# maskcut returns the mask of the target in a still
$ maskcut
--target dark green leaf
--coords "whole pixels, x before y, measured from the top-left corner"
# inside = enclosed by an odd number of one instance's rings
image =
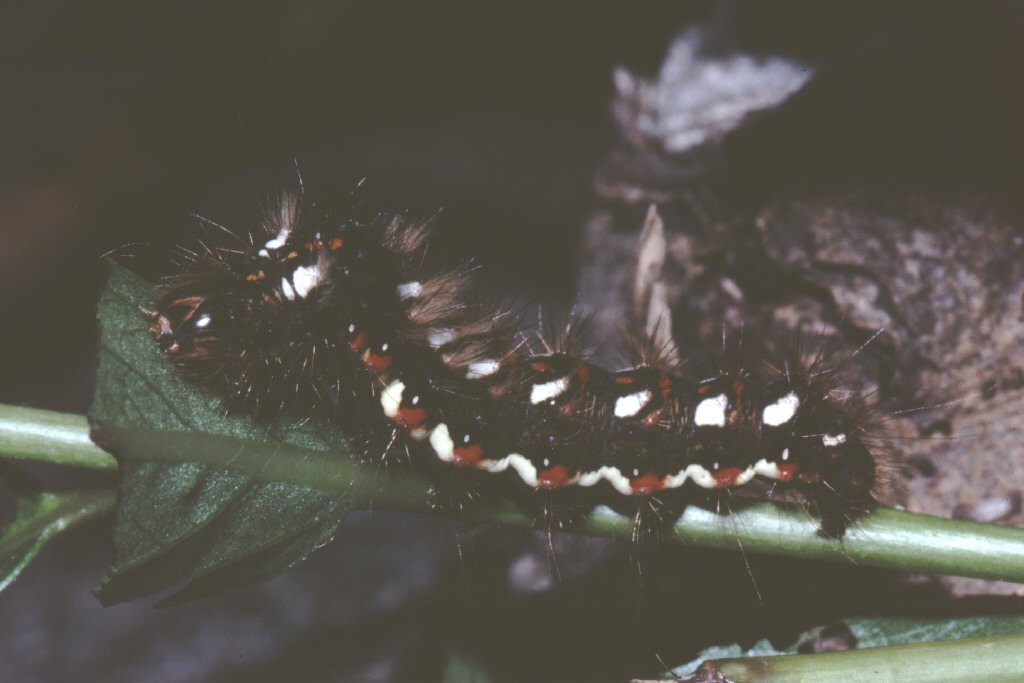
[[[343,479],[348,456],[340,437],[314,428],[278,423],[265,426],[245,417],[222,417],[218,400],[178,378],[155,350],[143,316],[152,290],[143,280],[113,264],[110,279],[99,306],[101,345],[96,394],[91,414],[95,438],[120,459],[122,470],[121,496],[115,533],[115,561],[96,592],[105,605],[142,596],[188,581],[188,585],[172,601],[203,595],[275,576],[327,542],[350,508],[341,481],[333,492],[259,475],[264,468],[318,453],[326,464],[339,463],[335,478]],[[222,468],[210,464],[219,458],[228,460]]]

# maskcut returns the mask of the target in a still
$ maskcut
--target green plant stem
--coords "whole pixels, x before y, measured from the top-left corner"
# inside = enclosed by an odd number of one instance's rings
[[[989,683],[1021,681],[1024,676],[1024,636],[1002,636],[932,642],[831,653],[707,660],[699,668],[700,680],[727,680],[733,683],[825,683],[855,681],[898,681],[902,683],[935,683],[985,681]]]
[[[849,530],[841,541],[826,539],[817,534],[818,523],[800,506],[733,498],[731,514],[719,514],[692,504],[675,525],[675,534],[682,542],[699,546],[823,560],[910,571],[1024,582],[1024,529],[941,518],[885,508],[878,509]],[[155,432],[132,428],[114,428],[107,434],[127,457],[141,457],[148,461],[182,462],[182,452],[191,458],[220,468],[234,469],[269,480],[285,481],[308,486],[349,499],[354,506],[430,512],[426,494],[429,484],[419,477],[400,472],[383,473],[377,468],[360,467],[329,452],[294,448],[282,455],[282,445],[245,443],[245,455],[241,458],[239,442],[229,437],[197,432]],[[513,504],[496,502],[476,507],[466,514],[466,522],[524,526],[530,522]],[[629,538],[632,533],[631,520],[600,507],[578,530],[590,534]]]
[[[732,514],[719,514],[695,505],[688,508],[675,526],[675,534],[684,544],[847,563],[910,571],[1024,582],[1024,529],[941,518],[885,508],[878,509],[849,530],[841,542],[822,538],[816,534],[818,522],[799,506],[734,498]],[[291,448],[284,457],[281,444],[241,444],[233,438],[205,433],[167,432],[117,427],[106,434],[130,458],[135,453],[149,461],[180,462],[191,460],[273,481],[284,481],[308,486],[349,499],[354,506],[430,512],[426,498],[429,483],[411,474],[358,466],[332,453]],[[95,446],[82,444],[90,435],[86,418],[0,406],[0,419],[10,415],[0,424],[17,426],[0,430],[0,453],[7,453],[9,443],[18,447],[13,452],[21,457],[113,468],[115,460]],[[472,509],[465,522],[524,526],[530,522],[513,504],[497,502]],[[600,507],[579,530],[586,533],[630,538],[631,520]],[[78,455],[68,460],[55,454],[69,443]],[[247,449],[244,459],[239,457],[240,447]]]
[[[85,416],[0,404],[0,454],[9,457],[96,469],[115,470],[118,465],[115,459],[92,442],[89,437],[89,425]]]
[[[0,591],[6,589],[35,557],[43,546],[53,538],[86,522],[112,513],[117,503],[117,492],[114,486],[84,488],[66,493],[40,492],[30,500],[19,505],[19,517],[0,531]]]

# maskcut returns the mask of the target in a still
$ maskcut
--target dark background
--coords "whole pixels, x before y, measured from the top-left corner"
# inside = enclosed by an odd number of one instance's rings
[[[987,34],[956,29],[962,18],[918,4],[720,3],[257,3],[68,2],[39,0],[0,7],[0,402],[83,413],[89,408],[95,353],[94,307],[103,279],[102,253],[130,242],[170,244],[200,234],[192,211],[242,231],[270,193],[295,186],[297,161],[309,193],[343,205],[363,177],[362,200],[423,215],[443,209],[436,244],[454,259],[478,258],[486,283],[524,299],[565,305],[575,298],[577,236],[595,205],[593,170],[620,139],[611,118],[612,70],[618,64],[653,75],[674,35],[694,21],[731,22],[747,51],[796,55],[810,65],[855,57],[906,28],[925,46],[914,55],[942,55],[951,46],[991,66]],[[89,593],[109,560],[110,526],[100,524],[56,542],[0,598],[0,670],[13,680],[438,680],[446,631],[479,646],[511,681],[527,669],[572,681],[604,671],[617,681],[626,660],[655,674],[657,646],[623,642],[653,629],[636,623],[635,595],[627,591],[607,609],[586,608],[607,587],[600,578],[550,599],[495,601],[489,621],[469,606],[513,558],[502,554],[533,542],[525,531],[480,541],[480,577],[462,577],[451,524],[377,514],[355,516],[331,546],[279,580],[217,599],[157,612],[145,601],[103,610]],[[937,120],[958,131],[967,120],[1002,123],[1020,97],[1000,77],[977,98],[933,108]],[[981,125],[964,154],[986,172],[1011,180],[1004,151],[1021,147],[999,127]],[[675,615],[696,631],[722,629],[726,641],[763,635],[714,616],[716,605],[685,605]],[[759,179],[771,175],[777,148],[741,143],[736,154]],[[758,609],[745,567],[732,555],[723,565],[738,589],[727,601]],[[900,66],[935,85],[950,76],[947,59]],[[813,567],[792,580],[794,587],[806,584],[803,606],[820,601],[830,588],[810,583]],[[911,128],[945,136],[944,128],[897,116],[905,127],[888,134],[896,142]],[[987,84],[992,73],[967,60],[956,79]],[[794,154],[785,164],[815,169],[818,159]],[[545,641],[543,648],[508,626],[515,621]],[[829,580],[871,582],[871,576],[831,574]],[[755,569],[766,574],[792,569],[763,562]],[[69,475],[43,470],[54,482],[70,486]],[[704,577],[698,568],[688,579],[690,588]],[[447,576],[447,592],[434,589]]]
[[[101,253],[130,241],[169,243],[201,234],[190,211],[242,229],[254,206],[280,187],[295,187],[294,157],[311,191],[344,204],[359,178],[367,177],[365,196],[384,205],[428,215],[444,208],[446,229],[459,232],[464,254],[477,254],[532,293],[572,287],[571,236],[580,227],[590,196],[590,174],[613,134],[608,114],[612,65],[625,62],[655,69],[670,38],[691,10],[657,5],[633,8],[625,4],[496,6],[366,3],[40,3],[7,3],[2,10],[3,40],[0,228],[4,234],[1,400],[82,412],[88,407],[94,332],[92,307],[102,278]]]

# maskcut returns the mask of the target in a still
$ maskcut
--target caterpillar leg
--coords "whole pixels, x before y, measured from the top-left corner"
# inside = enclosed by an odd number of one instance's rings
[[[526,500],[525,505],[534,528],[549,532],[570,530],[584,521],[593,509],[593,504],[586,492],[573,488],[546,490],[539,489],[531,493]]]
[[[427,503],[431,510],[443,514],[452,516],[461,522],[467,510],[471,510],[482,497],[482,488],[478,482],[474,482],[461,478],[451,478],[441,483],[434,483],[427,492]]]
[[[391,426],[387,426],[379,433],[365,432],[351,439],[353,445],[352,458],[357,464],[389,468],[395,466],[408,466],[410,462],[410,455],[405,434],[401,430]]]
[[[809,484],[804,490],[808,498],[816,507],[821,518],[818,534],[822,537],[840,539],[851,525],[869,513],[878,504],[872,494],[877,478],[875,461],[868,449],[859,438],[840,433],[835,435],[825,434],[824,439],[833,445],[823,453],[823,465],[818,470],[802,474],[801,479]]]
[[[807,497],[816,508],[821,521],[817,534],[826,538],[839,539],[843,537],[849,527],[868,514],[877,504],[871,493],[874,478],[868,479],[853,476],[847,479],[824,479],[806,490]]]

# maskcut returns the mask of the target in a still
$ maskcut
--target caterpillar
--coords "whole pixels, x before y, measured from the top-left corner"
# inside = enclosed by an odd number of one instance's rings
[[[691,500],[741,489],[758,480],[799,491],[821,511],[820,534],[836,538],[873,507],[883,475],[860,398],[840,395],[831,370],[794,353],[779,364],[728,362],[710,372],[684,372],[651,342],[634,344],[640,351],[633,367],[613,372],[590,361],[583,352],[584,325],[572,318],[552,332],[518,330],[517,316],[473,296],[471,270],[435,267],[428,256],[429,224],[383,213],[364,221],[307,215],[299,197],[285,194],[248,239],[190,254],[184,267],[161,283],[154,310],[147,313],[155,343],[182,376],[222,396],[225,412],[247,412],[263,418],[282,413],[333,420],[362,445],[361,457],[388,462],[407,458],[428,470],[438,484],[471,490],[480,480],[509,484],[547,529],[568,527],[599,503],[626,510],[655,500],[666,509],[680,510]]]

